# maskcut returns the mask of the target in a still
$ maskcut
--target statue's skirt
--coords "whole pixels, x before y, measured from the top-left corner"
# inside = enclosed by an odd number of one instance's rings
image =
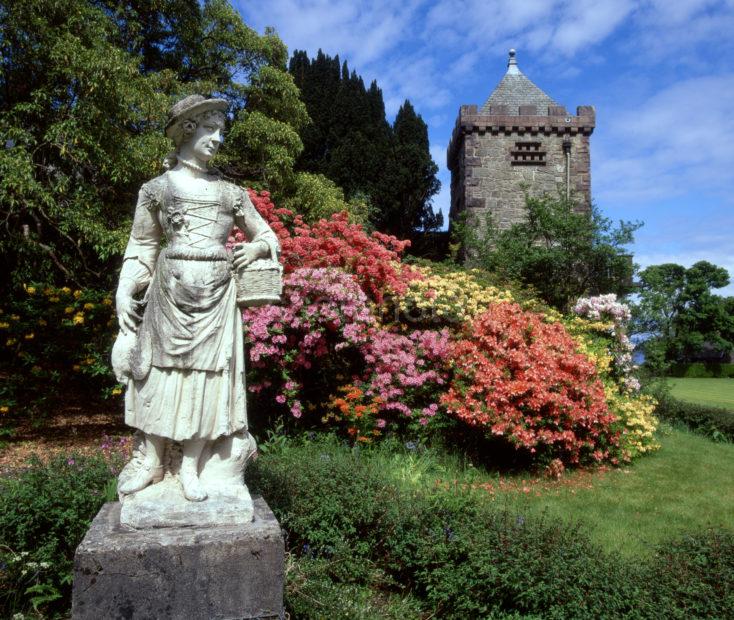
[[[177,440],[197,439],[213,439],[247,428],[244,351],[241,318],[236,302],[236,289],[228,261],[218,260],[193,260],[168,258],[164,250],[157,263],[140,329],[137,360],[151,360],[142,368],[138,368],[126,386],[125,423],[147,433]]]

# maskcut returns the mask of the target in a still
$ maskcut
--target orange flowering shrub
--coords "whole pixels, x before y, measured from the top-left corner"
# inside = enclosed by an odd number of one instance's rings
[[[339,426],[346,426],[346,430],[351,439],[356,442],[370,443],[381,435],[386,421],[377,417],[380,411],[382,403],[380,396],[367,397],[361,387],[354,385],[346,385],[339,388],[341,396],[331,398],[327,405],[327,411],[322,421],[328,424],[335,423]]]
[[[616,459],[619,436],[615,416],[608,410],[603,386],[590,359],[577,351],[576,343],[560,323],[547,324],[541,315],[524,311],[516,303],[500,303],[490,306],[487,311],[475,319],[464,338],[455,343],[451,355],[454,367],[454,377],[449,389],[442,399],[442,403],[452,415],[473,426],[480,427],[493,436],[506,438],[518,449],[527,450],[537,458],[549,460],[559,458],[567,464]]]

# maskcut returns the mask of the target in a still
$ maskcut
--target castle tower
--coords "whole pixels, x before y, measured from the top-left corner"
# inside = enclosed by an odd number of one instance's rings
[[[533,195],[544,194],[557,195],[559,191],[573,199],[581,212],[590,209],[590,162],[589,137],[595,128],[595,111],[593,106],[579,106],[575,116],[570,114],[526,77],[517,66],[515,50],[510,50],[507,72],[480,110],[476,105],[462,105],[447,152],[448,167],[451,172],[451,199],[450,218],[452,222],[464,212],[470,222],[479,222],[489,213],[495,226],[505,229],[525,218],[524,186]]]

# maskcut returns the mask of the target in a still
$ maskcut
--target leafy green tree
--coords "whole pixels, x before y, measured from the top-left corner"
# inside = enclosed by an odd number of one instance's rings
[[[489,216],[485,222],[458,222],[455,229],[464,247],[463,251],[468,262],[485,268],[495,273],[503,280],[517,282],[533,288],[544,301],[560,310],[567,310],[580,296],[613,293],[624,295],[631,292],[634,267],[625,246],[633,242],[633,233],[642,223],[621,222],[616,227],[593,206],[590,213],[577,211],[573,200],[546,195],[534,197],[528,195],[526,199],[527,219],[504,230],[497,229]]]
[[[360,224],[366,227],[370,227],[370,206],[368,202],[357,197],[348,202],[345,199],[343,190],[328,178],[322,175],[303,172],[298,172],[295,176],[292,191],[282,200],[281,205],[303,216],[305,221],[311,223],[323,218],[328,218],[332,215],[344,211],[349,213],[351,222]]]
[[[246,26],[227,0],[22,0],[0,0],[0,136],[0,214],[4,227],[0,242],[8,275],[0,284],[2,290],[30,279],[85,284],[110,284],[126,240],[136,194],[141,183],[162,171],[161,162],[169,145],[162,134],[168,108],[175,99],[194,91],[226,97],[232,104],[231,140],[222,151],[219,164],[232,177],[281,191],[293,182],[293,165],[302,147],[298,132],[308,120],[296,86],[286,71],[287,49],[273,31],[261,36]]]
[[[0,208],[5,228],[0,244],[9,271],[18,279],[51,279],[58,274],[71,281],[97,281],[104,276],[104,261],[122,250],[125,234],[121,226],[134,200],[134,186],[153,174],[151,163],[161,158],[166,142],[156,129],[164,116],[175,77],[171,72],[141,75],[137,59],[110,41],[115,34],[115,25],[102,9],[80,0],[31,2],[5,1],[0,6],[0,28],[2,39],[0,134],[7,138],[0,153]]]
[[[715,295],[711,290],[727,286],[730,282],[728,271],[703,260],[688,268],[672,263],[650,266],[639,273],[638,300],[633,306],[634,328],[636,332],[650,336],[644,342],[647,365],[661,370],[668,362],[683,362],[690,361],[703,354],[723,357],[734,349],[734,298]]]

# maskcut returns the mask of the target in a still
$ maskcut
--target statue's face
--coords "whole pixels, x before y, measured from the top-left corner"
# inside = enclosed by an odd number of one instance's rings
[[[182,151],[187,150],[200,161],[207,162],[213,158],[219,150],[224,138],[224,119],[223,115],[216,114],[210,115],[197,119],[197,127],[194,133],[184,146],[182,144]]]

